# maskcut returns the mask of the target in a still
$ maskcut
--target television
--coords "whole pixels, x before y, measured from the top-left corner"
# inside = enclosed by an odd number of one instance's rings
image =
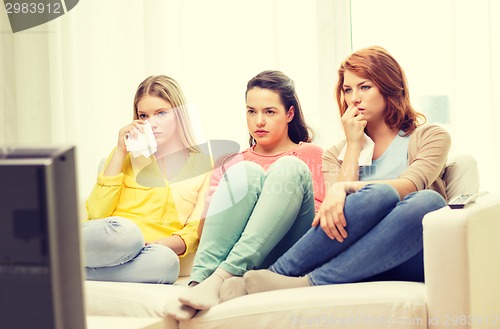
[[[80,222],[79,218],[76,176],[75,151],[74,146],[60,147],[9,147],[0,145],[0,328],[25,329],[31,328],[50,329],[82,329],[86,328],[83,294],[83,272],[80,247]]]

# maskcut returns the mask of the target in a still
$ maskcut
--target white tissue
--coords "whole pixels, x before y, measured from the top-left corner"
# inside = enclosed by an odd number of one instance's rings
[[[359,166],[368,166],[372,164],[372,160],[374,151],[374,143],[373,141],[368,135],[364,134],[364,143],[358,160]],[[347,147],[347,143],[346,143],[337,158],[342,161],[344,160],[345,155]]]
[[[133,156],[135,158],[142,155],[147,158],[153,154],[157,151],[157,145],[156,140],[149,122],[147,120],[143,126],[144,133],[139,132],[137,138],[135,139],[128,137],[125,138],[125,142],[126,148]]]

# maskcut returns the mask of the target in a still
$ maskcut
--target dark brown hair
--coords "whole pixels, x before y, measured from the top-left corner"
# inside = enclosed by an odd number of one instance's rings
[[[281,101],[285,108],[286,113],[293,105],[294,111],[294,117],[288,124],[288,136],[294,143],[305,142],[311,142],[313,138],[313,131],[306,125],[305,121],[297,94],[295,90],[295,84],[290,78],[280,71],[270,70],[266,70],[253,77],[247,84],[247,88],[245,93],[245,97],[250,89],[255,88],[269,89],[279,94]],[[249,142],[250,146],[254,145],[256,142],[254,138],[250,135]]]

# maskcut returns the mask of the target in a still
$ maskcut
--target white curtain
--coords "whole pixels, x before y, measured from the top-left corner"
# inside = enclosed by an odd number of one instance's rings
[[[137,1],[109,0],[81,0],[75,8],[61,17],[39,27],[12,34],[5,11],[0,10],[0,81],[0,144],[76,145],[80,200],[85,200],[95,181],[98,162],[115,146],[118,129],[132,120],[132,102],[136,87],[146,77],[153,74],[166,74],[178,80],[186,94],[197,123],[199,139],[227,139],[237,141],[243,148],[247,146],[244,95],[247,81],[264,69],[279,69],[294,79],[307,121],[316,132],[316,142],[325,147],[335,143],[342,135],[333,96],[338,62],[350,52],[349,15],[349,1],[310,0],[159,0]]]

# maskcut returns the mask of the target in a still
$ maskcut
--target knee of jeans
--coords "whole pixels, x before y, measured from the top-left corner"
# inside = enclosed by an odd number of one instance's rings
[[[292,171],[309,171],[309,168],[306,163],[297,157],[296,156],[286,155],[287,156],[283,156],[278,159],[269,167],[268,171],[288,169]]]
[[[145,252],[154,252],[156,255],[155,260],[155,266],[149,267],[148,271],[157,283],[164,284],[170,284],[175,282],[178,278],[180,271],[180,263],[178,255],[174,251],[168,247],[161,245],[156,244],[152,244],[147,246]]]
[[[138,226],[133,222],[125,218],[117,217],[109,217],[106,227],[106,232],[111,237],[110,241],[121,245],[125,242],[132,245],[135,249],[139,248],[141,250],[144,245],[144,237]]]
[[[260,165],[250,161],[242,161],[232,166],[224,173],[224,177],[227,181],[227,184],[236,200],[239,201],[250,191],[254,193],[260,193],[261,188],[265,177],[265,171]]]
[[[272,164],[269,168],[267,172],[268,174],[276,172],[279,172],[280,175],[288,175],[292,177],[298,176],[303,177],[310,179],[311,175],[310,169],[305,162],[295,156],[282,156]]]
[[[117,216],[113,216],[105,219],[107,225],[108,225],[113,229],[118,231],[119,230],[135,230],[136,226],[137,225],[130,220],[126,218]]]
[[[375,195],[378,199],[383,200],[387,200],[388,202],[395,203],[400,201],[400,196],[398,192],[392,185],[388,184],[368,184],[363,187],[359,192],[369,193]]]
[[[136,224],[127,219],[119,217],[108,217],[110,218],[93,220],[84,224],[82,232],[86,248],[92,249],[96,248],[102,251],[122,250],[124,254],[129,254],[127,258],[131,258],[138,254],[144,246],[144,238],[142,233]]]
[[[446,206],[446,202],[442,195],[437,192],[433,190],[425,189],[426,190],[421,190],[410,194],[406,196],[403,200],[410,203],[417,204],[421,207],[430,211],[437,210],[445,206]]]
[[[242,161],[235,164],[225,171],[225,175],[229,177],[235,176],[240,177],[259,177],[264,175],[265,173],[264,169],[258,164],[254,162],[250,161]]]

